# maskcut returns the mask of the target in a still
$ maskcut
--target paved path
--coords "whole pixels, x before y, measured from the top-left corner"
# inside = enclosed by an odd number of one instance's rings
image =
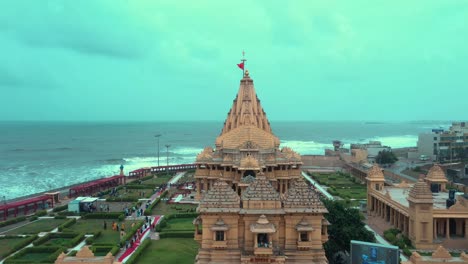
[[[168,181],[168,184],[174,184],[178,182],[178,180],[186,174],[186,172],[180,172],[178,173]]]
[[[312,183],[315,188],[316,188],[324,195],[329,199],[331,200],[335,200],[335,199],[332,195],[328,193],[326,189],[319,184],[308,175],[304,172],[302,172],[303,177],[305,177],[308,181]]]

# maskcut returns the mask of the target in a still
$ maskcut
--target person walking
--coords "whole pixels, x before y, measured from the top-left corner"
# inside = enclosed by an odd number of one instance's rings
[[[105,220],[103,224],[103,229],[106,230],[107,228],[107,224]]]

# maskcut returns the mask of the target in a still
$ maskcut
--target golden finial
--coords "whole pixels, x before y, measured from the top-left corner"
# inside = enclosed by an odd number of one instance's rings
[[[245,76],[249,76],[249,71],[247,70],[245,70]]]

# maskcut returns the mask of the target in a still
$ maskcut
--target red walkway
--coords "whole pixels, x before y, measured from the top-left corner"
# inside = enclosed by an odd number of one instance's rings
[[[150,226],[151,227],[149,227],[139,235],[137,235],[137,239],[136,240],[133,244],[132,247],[127,248],[126,250],[118,260],[119,262],[123,262],[123,260],[130,256],[133,252],[137,249],[141,242],[141,240],[145,235],[148,231],[149,233],[152,228],[152,227],[156,225],[159,221],[161,217],[162,216],[155,216],[154,220]]]
[[[125,176],[121,175],[117,175],[107,178],[100,179],[90,182],[73,187],[69,189],[69,197],[76,196],[85,195],[89,195],[94,193],[103,189],[108,189],[108,188],[117,186],[125,183]]]

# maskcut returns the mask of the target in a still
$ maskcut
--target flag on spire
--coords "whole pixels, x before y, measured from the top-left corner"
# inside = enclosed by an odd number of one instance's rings
[[[244,62],[240,63],[236,65],[241,69],[244,70]]]

